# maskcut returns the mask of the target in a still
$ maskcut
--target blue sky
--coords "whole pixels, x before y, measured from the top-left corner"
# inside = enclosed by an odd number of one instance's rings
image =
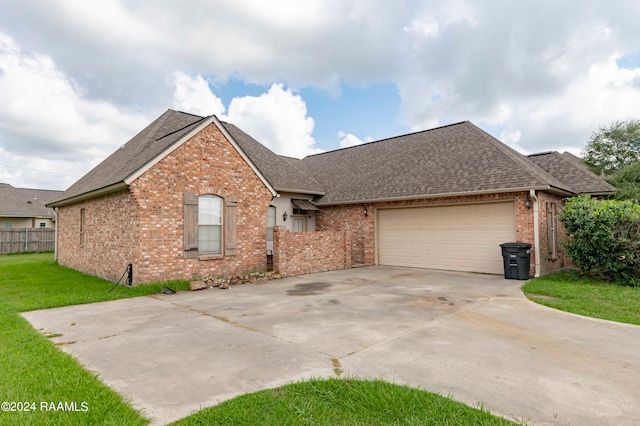
[[[331,91],[311,87],[302,89],[297,92],[305,101],[308,115],[315,118],[314,134],[317,146],[324,150],[332,150],[338,148],[341,138],[337,135],[340,131],[349,132],[364,139],[378,140],[411,132],[410,126],[400,124],[398,114],[401,102],[397,89],[393,83],[382,84],[378,83],[367,86],[359,87],[346,84],[341,84],[339,88]],[[240,94],[244,96],[259,96],[269,90],[269,85],[248,84],[239,80],[231,80],[224,84],[210,84],[211,91],[219,97],[224,105],[228,106],[232,99]]]
[[[625,69],[633,70],[640,67],[640,49],[639,51],[633,52],[620,57],[616,61],[618,67]]]
[[[468,120],[524,154],[553,150],[580,153],[591,133],[610,121],[638,118],[640,99],[640,3],[632,0],[579,2],[490,0],[479,2],[468,0],[394,1],[324,0],[255,2],[250,0],[167,0],[162,2],[53,0],[0,0],[0,177],[0,182],[22,187],[65,189],[168,108],[204,115],[214,114],[234,123],[279,154],[297,157]]]
[[[314,117],[321,117],[316,122],[316,138],[318,142],[318,146],[326,150],[335,149],[339,141],[338,132],[349,132],[364,139],[378,140],[410,132],[410,128],[399,123],[398,113],[401,101],[396,88],[393,84],[377,84],[366,87],[355,87],[342,84],[339,95],[333,95],[324,91],[309,89],[301,91],[302,97],[307,100],[307,107],[310,115]]]

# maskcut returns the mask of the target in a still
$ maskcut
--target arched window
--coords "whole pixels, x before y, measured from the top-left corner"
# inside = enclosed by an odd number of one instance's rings
[[[198,247],[200,255],[215,255],[222,254],[222,198],[212,195],[203,195],[198,198]]]

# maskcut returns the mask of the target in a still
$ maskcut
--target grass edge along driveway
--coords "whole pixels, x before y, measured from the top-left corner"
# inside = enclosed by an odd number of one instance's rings
[[[114,286],[110,282],[57,265],[51,253],[0,256],[0,372],[2,379],[0,386],[0,425],[42,425],[51,424],[82,425],[144,425],[150,422],[136,410],[123,397],[102,383],[96,375],[86,370],[73,358],[58,348],[20,316],[20,312],[160,293],[163,284],[177,290],[188,289],[188,282],[176,282],[139,286],[132,289],[119,286],[108,292]],[[347,378],[307,381],[240,396],[215,407],[205,409],[178,422],[179,425],[202,424],[354,424],[443,424],[456,425],[479,424],[515,424],[505,419],[493,416],[481,407],[473,408],[434,393],[379,381],[367,381]]]
[[[533,279],[524,284],[522,290],[529,299],[539,304],[560,310],[585,316],[636,325],[640,325],[640,287],[626,286],[581,276],[578,271],[564,271],[557,273]]]

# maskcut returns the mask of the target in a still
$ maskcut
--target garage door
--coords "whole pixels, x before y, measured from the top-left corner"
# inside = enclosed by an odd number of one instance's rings
[[[499,244],[515,240],[515,209],[513,201],[507,203],[497,203],[394,209],[382,209],[378,211],[378,263],[382,265],[414,267],[503,274],[503,263]]]

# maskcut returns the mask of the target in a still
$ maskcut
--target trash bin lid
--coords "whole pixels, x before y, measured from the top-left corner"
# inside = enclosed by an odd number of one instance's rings
[[[500,247],[505,248],[525,249],[529,249],[531,248],[531,244],[522,242],[508,242],[506,243],[500,244]]]

